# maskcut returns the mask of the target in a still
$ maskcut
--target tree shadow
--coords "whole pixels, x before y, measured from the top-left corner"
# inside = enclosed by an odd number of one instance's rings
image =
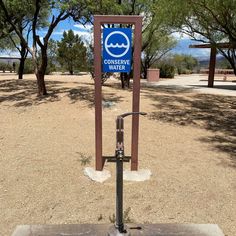
[[[200,141],[212,143],[216,149],[226,153],[230,156],[231,166],[236,167],[236,122],[235,118],[236,110],[236,97],[228,96],[215,95],[192,93],[191,88],[181,88],[169,86],[161,86],[154,88],[146,88],[142,89],[142,94],[153,101],[154,111],[148,117],[152,119],[170,123],[174,123],[183,126],[191,125],[206,129],[214,132],[215,135],[201,139]]]
[[[94,88],[90,86],[87,86],[82,83],[76,82],[70,82],[70,86],[72,84],[74,85],[69,87],[67,82],[59,81],[46,81],[47,90],[49,95],[41,97],[37,96],[37,88],[36,81],[26,80],[13,80],[9,79],[7,80],[0,80],[0,104],[7,103],[12,106],[19,107],[25,107],[29,106],[38,105],[45,103],[60,101],[65,96],[70,99],[71,103],[75,103],[79,101],[84,101],[89,107],[93,107],[95,103],[94,92]],[[107,101],[111,101],[116,103],[121,102],[123,98],[122,96],[118,96],[114,93],[103,93],[103,100]]]
[[[236,85],[232,84],[234,85],[230,84],[226,84],[228,85],[214,85],[213,89],[214,88],[215,89],[219,89],[232,90],[236,90]],[[205,85],[189,85],[193,87],[207,88],[209,86]],[[229,82],[224,82],[227,83],[232,83],[232,81],[227,81]]]

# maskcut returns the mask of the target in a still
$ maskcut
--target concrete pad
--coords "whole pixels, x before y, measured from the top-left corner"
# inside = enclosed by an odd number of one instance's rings
[[[218,225],[212,224],[127,224],[127,235],[138,236],[225,236],[221,230]],[[74,235],[101,236],[108,235],[109,230],[114,226],[110,224],[90,224],[70,225],[19,225],[15,230],[11,236],[54,236],[59,235],[76,236]],[[119,234],[113,234],[116,235],[121,235]]]
[[[146,169],[141,169],[137,171],[124,170],[123,175],[123,179],[129,181],[142,181],[149,180],[152,174],[150,170]]]
[[[84,170],[84,174],[90,178],[92,180],[96,182],[102,183],[106,180],[111,177],[110,171],[106,170],[101,171],[97,171],[94,169],[90,167],[86,167]]]
[[[175,76],[175,78],[171,79],[167,79],[156,82],[148,83],[147,80],[142,80],[141,83],[146,85],[148,87],[152,87],[169,86],[177,89],[180,88],[188,88],[196,92],[206,94],[211,94],[229,96],[236,96],[236,85],[234,82],[230,81],[225,81],[215,80],[213,88],[209,88],[207,80],[208,80],[208,76],[206,75],[196,74],[192,74],[190,75],[183,75]],[[222,77],[223,79],[223,74]]]

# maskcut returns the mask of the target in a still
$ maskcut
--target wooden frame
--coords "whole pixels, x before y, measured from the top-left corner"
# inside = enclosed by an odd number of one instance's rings
[[[141,57],[141,51],[142,29],[142,16],[112,16],[94,15],[94,52],[95,86],[95,141],[96,163],[96,170],[102,171],[104,164],[105,160],[102,155],[102,92],[101,77],[102,73],[101,60],[101,24],[131,24],[135,26],[134,33],[134,43],[133,66],[133,101],[132,112],[139,112],[140,98],[140,79]],[[132,116],[132,127],[131,162],[131,170],[138,170],[138,145],[139,123],[139,116]]]
[[[227,49],[232,48],[236,48],[236,45],[231,43],[219,43],[215,44],[204,44],[190,45],[189,48],[207,48],[211,49],[210,55],[209,68],[208,83],[208,87],[214,87],[214,83],[215,71],[216,60],[217,48]]]

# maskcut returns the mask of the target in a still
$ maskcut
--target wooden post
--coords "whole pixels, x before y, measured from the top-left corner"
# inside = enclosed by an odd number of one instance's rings
[[[141,51],[142,31],[142,18],[138,18],[140,19],[135,23],[134,40],[134,53],[133,58],[134,56],[133,65],[133,112],[139,112],[140,102],[140,75],[141,55]],[[132,118],[132,132],[131,153],[131,170],[136,171],[138,168],[138,145],[139,125],[139,115],[133,115]]]
[[[214,85],[214,78],[215,72],[216,56],[216,47],[212,46],[214,47],[211,47],[211,52],[210,57],[209,68],[208,83],[208,87],[213,87]]]
[[[96,162],[96,170],[98,171],[102,171],[103,167],[102,148],[102,98],[101,81],[102,77],[101,66],[101,26],[100,22],[95,18],[97,18],[95,15],[94,20],[94,58],[95,86],[95,142]]]

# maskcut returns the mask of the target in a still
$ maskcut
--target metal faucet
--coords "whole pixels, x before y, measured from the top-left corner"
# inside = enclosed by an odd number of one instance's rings
[[[121,115],[118,116],[116,120],[116,144],[115,157],[114,157],[109,160],[108,158],[108,161],[116,162],[116,215],[115,230],[114,230],[109,234],[110,236],[114,235],[118,235],[121,234],[126,235],[126,231],[124,226],[123,217],[123,162],[129,162],[129,161],[131,157],[126,157],[124,153],[124,119],[126,116],[133,115],[145,115],[148,113],[140,112],[132,112],[128,113],[125,113]]]

